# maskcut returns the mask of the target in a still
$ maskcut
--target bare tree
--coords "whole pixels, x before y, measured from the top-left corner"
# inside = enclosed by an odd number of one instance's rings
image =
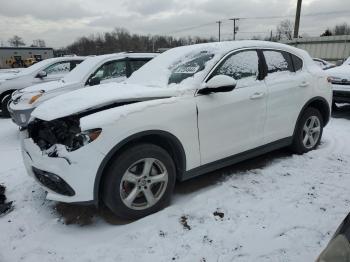
[[[41,39],[35,39],[37,40],[33,40],[33,44],[30,46],[37,47],[46,47],[46,45],[45,40]]]
[[[9,44],[14,47],[25,46],[25,44],[22,38],[16,35],[13,36],[13,37],[8,40]]]
[[[280,22],[276,29],[277,32],[277,36],[278,40],[292,40],[293,36],[293,25],[291,21],[287,19]]]
[[[334,35],[346,35],[350,34],[350,26],[346,23],[342,23],[344,24],[340,24],[335,26],[333,31],[334,33]]]
[[[142,52],[156,51],[162,48],[169,48],[196,43],[213,42],[214,38],[187,37],[175,38],[171,36],[151,35],[130,34],[127,30],[120,28],[116,28],[111,32],[107,32],[103,34],[91,35],[87,37],[82,37],[64,49],[59,50],[59,54],[66,54],[89,55],[95,54],[97,55],[110,53],[127,51]]]
[[[326,29],[324,33],[321,34],[321,38],[323,36],[332,36],[333,35],[332,31],[328,28],[329,29]]]

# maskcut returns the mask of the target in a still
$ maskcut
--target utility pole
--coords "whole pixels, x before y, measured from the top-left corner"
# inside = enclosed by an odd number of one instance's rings
[[[240,20],[240,18],[232,18],[228,20],[234,21],[233,22],[233,40],[235,40],[235,36],[237,32],[236,29],[236,21]]]
[[[300,17],[301,12],[302,0],[298,0],[297,5],[295,21],[294,32],[294,38],[298,38],[299,34]]]
[[[219,43],[221,40],[221,25],[222,21],[218,21],[215,23],[218,23],[218,29]]]

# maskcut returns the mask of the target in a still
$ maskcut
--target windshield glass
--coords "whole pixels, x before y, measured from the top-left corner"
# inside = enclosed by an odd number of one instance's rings
[[[227,47],[222,44],[213,43],[209,44],[201,44],[189,46],[185,46],[171,49],[161,54],[144,65],[137,71],[126,81],[131,84],[139,84],[145,86],[168,87],[174,87],[176,86],[182,89],[190,89],[194,87],[198,88],[198,85],[204,78],[211,69],[225,53],[227,53],[232,46],[227,43]]]
[[[180,61],[169,68],[171,70],[171,74],[169,78],[168,84],[172,84],[173,83],[177,84],[181,83],[184,79],[191,77],[200,71],[204,70],[206,63],[214,57],[214,54],[207,51],[201,51],[201,52],[193,54],[185,59]]]
[[[46,66],[50,65],[54,61],[56,61],[56,59],[48,59],[44,60],[34,64],[31,66],[20,71],[20,74],[30,74],[36,72],[36,71],[41,69],[45,67]]]

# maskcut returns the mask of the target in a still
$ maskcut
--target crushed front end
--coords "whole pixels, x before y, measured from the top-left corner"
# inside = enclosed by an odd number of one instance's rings
[[[103,130],[98,128],[85,131],[82,131],[80,127],[80,120],[78,116],[69,116],[64,118],[47,121],[35,119],[28,124],[27,128],[21,131],[22,154],[27,171],[48,193],[47,198],[53,200],[64,202],[86,202],[94,200],[94,187],[95,179],[99,166],[105,156],[97,150],[92,142],[97,141]]]

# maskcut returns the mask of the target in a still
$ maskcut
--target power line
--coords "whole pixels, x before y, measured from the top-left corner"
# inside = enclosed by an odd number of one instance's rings
[[[214,24],[218,21],[214,21],[212,22],[206,23],[188,27],[181,28],[181,29],[169,32],[165,32],[168,34],[173,34],[180,33],[204,27],[216,25]],[[350,13],[350,10],[344,10],[340,11],[335,11],[323,12],[311,13],[303,14],[302,17],[309,17],[320,16],[338,14],[346,14]],[[251,19],[249,20],[268,19],[279,19],[289,17],[294,17],[294,15],[286,15],[282,16],[266,16],[246,17],[241,17],[238,19],[242,20],[246,20]],[[232,18],[221,19],[222,24],[224,20],[231,20]]]

